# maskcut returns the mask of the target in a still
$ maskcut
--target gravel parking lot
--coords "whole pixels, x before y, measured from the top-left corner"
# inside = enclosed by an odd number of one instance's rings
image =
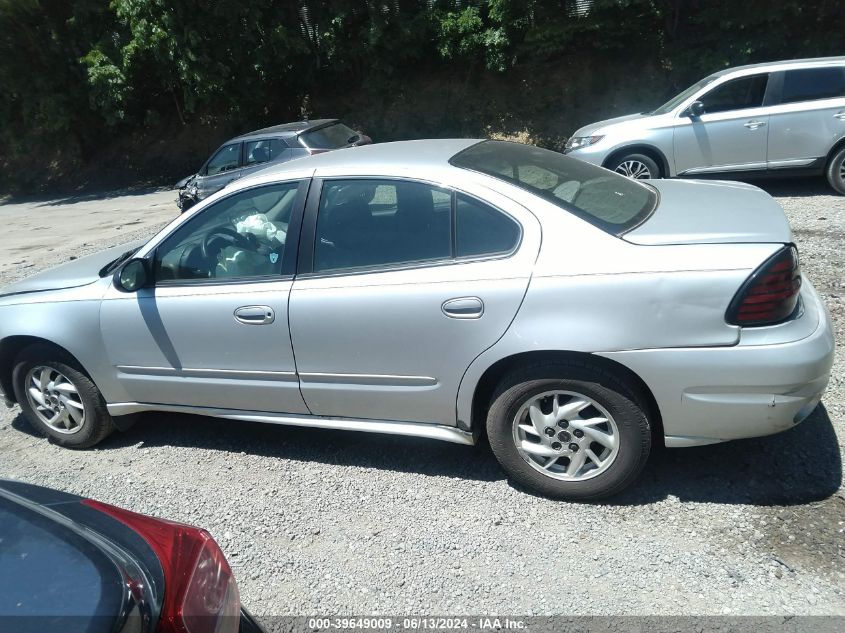
[[[591,505],[554,502],[528,494],[507,482],[486,445],[472,448],[416,439],[281,427],[166,414],[145,416],[129,433],[117,434],[92,451],[63,450],[34,435],[17,409],[0,411],[0,476],[58,488],[143,512],[207,527],[221,544],[237,575],[243,601],[255,614],[445,614],[492,613],[584,615],[845,614],[845,494],[842,474],[845,404],[845,198],[833,196],[819,180],[762,185],[784,205],[793,227],[805,270],[829,306],[839,343],[833,377],[823,405],[801,426],[777,436],[708,447],[664,451],[654,455],[636,487],[611,502]],[[0,206],[5,231],[0,252],[0,285],[91,251],[146,235],[175,216],[174,192],[134,192],[130,194]]]

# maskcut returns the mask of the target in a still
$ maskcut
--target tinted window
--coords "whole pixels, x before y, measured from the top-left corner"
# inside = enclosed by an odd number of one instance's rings
[[[213,175],[238,168],[240,160],[240,143],[236,143],[225,146],[215,153],[209,161],[206,171],[206,175]]]
[[[297,196],[298,182],[277,184],[248,190],[227,197],[210,206],[181,226],[156,249],[156,277],[159,281],[267,276],[276,276],[281,273],[288,227]]]
[[[434,260],[451,257],[451,212],[450,195],[448,191],[420,183],[384,180],[355,180],[327,181],[324,185],[318,214],[315,247],[314,270],[318,271]]]
[[[285,143],[280,139],[276,138],[245,142],[245,166],[253,165],[274,160],[280,157],[287,147]]]
[[[507,216],[495,209],[477,200],[458,194],[456,209],[456,253],[459,257],[491,254],[507,252],[513,249],[518,243],[520,231],[519,226]]]
[[[450,163],[455,166],[484,173],[522,188],[562,208],[609,232],[620,234],[638,224],[650,215],[656,204],[657,196],[653,189],[643,184],[585,162],[555,152],[521,144],[499,141],[485,141],[472,146],[451,158]]]
[[[840,97],[845,96],[845,67],[828,67],[786,71],[784,77],[781,101],[785,103],[805,101]]]
[[[730,80],[707,93],[699,99],[704,105],[706,113],[710,114],[714,113],[758,107],[762,106],[768,79],[768,74],[762,74]]]
[[[0,601],[0,630],[37,632],[64,631],[90,631],[113,630],[115,617],[120,610],[124,581],[114,563],[93,544],[57,522],[0,497],[0,499]]]
[[[300,136],[306,147],[320,149],[335,149],[346,146],[358,140],[358,133],[342,123],[337,123],[312,131],[304,133]]]

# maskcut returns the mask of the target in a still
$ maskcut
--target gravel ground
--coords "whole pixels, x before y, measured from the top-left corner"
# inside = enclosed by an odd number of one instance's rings
[[[237,575],[244,603],[257,615],[416,614],[495,613],[591,615],[696,615],[845,614],[845,494],[841,472],[845,431],[845,198],[832,196],[820,182],[797,182],[764,186],[783,204],[792,223],[806,272],[830,306],[839,343],[833,377],[823,405],[801,426],[779,436],[655,454],[635,488],[611,502],[591,505],[555,502],[530,495],[507,482],[487,447],[469,448],[419,439],[279,427],[186,416],[148,415],[128,433],[117,434],[96,449],[79,453],[61,449],[34,435],[16,409],[0,412],[0,475],[90,496],[137,511],[205,526],[219,540]],[[25,254],[28,266],[6,267],[0,274],[4,283],[55,263],[57,247],[60,260],[151,232],[154,221],[142,231],[104,231],[97,241],[71,247],[53,244]],[[161,205],[164,193],[131,197],[133,207]],[[113,218],[125,199],[108,198]],[[167,207],[159,206],[159,224],[169,219]],[[3,252],[16,247],[4,237]]]

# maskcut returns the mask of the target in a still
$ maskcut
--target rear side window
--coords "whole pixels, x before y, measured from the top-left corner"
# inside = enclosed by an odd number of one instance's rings
[[[245,142],[245,165],[248,166],[271,161],[280,157],[287,147],[281,139],[274,138]]]
[[[334,123],[334,124],[304,133],[299,137],[306,147],[313,149],[337,149],[348,145],[357,141],[359,137],[358,133],[342,123]]]
[[[654,189],[636,181],[585,162],[548,150],[522,144],[500,141],[484,141],[466,149],[452,157],[449,162],[454,166],[483,173],[526,190],[610,233],[620,235],[638,225],[650,216],[657,204],[657,195]]]
[[[845,67],[823,67],[806,69],[785,71],[784,76],[781,100],[782,103],[789,103],[841,97],[845,96]]]
[[[457,257],[488,255],[507,252],[516,247],[520,236],[520,228],[514,221],[499,211],[475,199],[459,194],[457,198],[456,211],[456,253]]]
[[[386,180],[353,179],[329,181],[324,185],[318,213],[314,260],[314,272],[447,259],[451,257],[451,197],[448,191],[424,183]]]
[[[760,74],[731,80],[715,88],[701,97],[700,101],[704,104],[706,114],[759,107],[762,107],[768,80],[768,74]]]

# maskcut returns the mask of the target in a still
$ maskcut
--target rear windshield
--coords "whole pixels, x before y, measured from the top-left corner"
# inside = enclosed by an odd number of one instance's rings
[[[551,151],[527,145],[501,141],[483,141],[453,156],[449,162],[454,166],[483,173],[518,186],[576,215],[609,233],[620,235],[643,222],[653,211],[657,202],[657,194],[653,188],[591,164]]]
[[[306,147],[316,149],[337,149],[348,145],[355,142],[359,139],[358,133],[342,123],[334,123],[334,124],[301,134],[300,138]]]

